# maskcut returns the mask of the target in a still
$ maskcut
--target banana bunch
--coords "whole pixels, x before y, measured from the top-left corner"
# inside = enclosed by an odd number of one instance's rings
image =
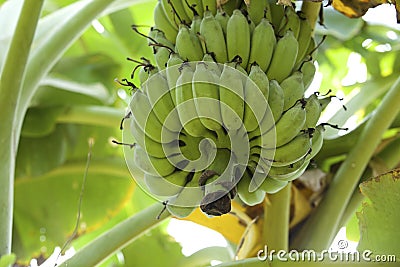
[[[206,215],[218,216],[230,212],[232,199],[237,199],[248,205],[260,204],[267,194],[275,193],[302,174],[321,147],[323,138],[323,126],[316,126],[323,108],[316,93],[307,98],[303,95],[316,73],[312,59],[315,47],[310,24],[290,6],[285,7],[272,4],[269,0],[251,1],[248,5],[238,0],[221,1],[209,0],[159,0],[154,11],[155,26],[148,35],[149,45],[153,46],[155,66],[148,60],[139,65],[143,67],[139,72],[140,88],[135,88],[124,121],[124,138],[134,140],[133,150],[125,150],[125,156],[136,181],[152,195],[164,203],[169,212],[178,217],[187,217],[198,205]]]

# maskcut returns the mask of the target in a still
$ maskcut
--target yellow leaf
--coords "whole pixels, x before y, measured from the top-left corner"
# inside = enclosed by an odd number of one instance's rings
[[[332,2],[332,6],[338,11],[351,18],[357,18],[362,16],[367,12],[369,8],[372,8],[384,3],[388,3],[388,1],[386,0],[356,0],[358,1],[350,0],[333,0]]]

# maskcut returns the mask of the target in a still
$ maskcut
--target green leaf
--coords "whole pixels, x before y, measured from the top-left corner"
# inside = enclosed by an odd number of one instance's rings
[[[122,250],[125,261],[125,266],[152,266],[175,267],[183,257],[181,250],[182,250],[181,246],[170,236],[164,231],[157,227],[144,235],[127,247]],[[146,248],[145,250],[141,248]]]
[[[76,223],[78,203],[86,162],[84,161],[64,165],[40,177],[33,179],[18,179],[15,184],[15,205],[14,210],[15,218],[14,222],[16,238],[13,249],[20,259],[27,259],[40,251],[46,255],[53,250],[55,246],[62,246],[72,233]],[[90,164],[82,202],[81,211],[82,215],[78,230],[78,236],[92,231],[102,226],[119,213],[130,198],[135,186],[129,175],[122,158],[117,160],[111,159],[99,161],[93,160]]]
[[[42,137],[49,134],[54,131],[57,118],[63,111],[66,108],[60,107],[49,107],[45,108],[37,107],[33,107],[28,109],[24,119],[24,123],[22,128],[21,135],[25,137]]]
[[[61,105],[93,104],[108,104],[114,100],[110,95],[104,85],[99,83],[78,83],[78,82],[61,78],[51,77],[47,77],[41,81],[41,85],[31,102],[31,106],[39,106],[43,107]]]
[[[16,255],[12,253],[13,254],[4,255],[0,257],[0,267],[7,267],[15,263],[16,259]]]
[[[398,223],[400,220],[400,194],[400,168],[392,171],[365,182],[360,185],[361,191],[368,199],[370,203],[364,202],[361,212],[357,213],[359,221],[360,233],[361,237],[358,247],[358,251],[367,250],[371,250],[374,255],[381,254],[393,254],[400,257],[400,232],[398,229]]]
[[[21,137],[16,160],[16,172],[15,174],[17,178],[26,177],[34,177],[43,174],[64,163],[66,158],[68,143],[67,144],[68,139],[67,134],[62,127],[58,127],[50,134],[39,138],[25,137]]]

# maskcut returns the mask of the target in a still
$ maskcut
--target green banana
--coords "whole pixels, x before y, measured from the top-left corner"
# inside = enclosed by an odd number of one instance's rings
[[[178,115],[171,97],[170,92],[166,78],[159,72],[149,77],[147,81],[144,85],[144,90],[143,90],[148,97],[152,109],[161,123],[162,123],[164,127],[173,132],[178,132],[181,130],[182,126],[179,120],[179,116]]]
[[[138,168],[142,170],[144,172],[152,175],[159,176],[163,177],[172,174],[175,170],[175,166],[173,166],[167,158],[156,158],[148,155],[144,149],[137,145],[137,146],[134,147],[134,161]]]
[[[170,48],[173,52],[175,48],[175,47],[173,43],[167,39],[163,31],[158,29],[153,29],[151,30],[155,32],[154,34],[154,38],[153,38],[157,43],[157,44]],[[158,47],[155,48],[158,49]]]
[[[179,31],[176,40],[176,51],[180,56],[183,59],[189,61],[198,61],[202,59],[203,57],[203,50],[199,39],[197,35],[189,30],[189,28],[185,25],[181,24],[179,28]]]
[[[276,130],[276,146],[279,147],[286,144],[292,140],[293,138],[297,136],[301,129],[303,129],[306,120],[306,116],[305,103],[299,102],[291,108],[284,112],[281,117],[277,122],[275,126]]]
[[[197,36],[200,31],[200,27],[202,19],[200,16],[196,15],[195,15],[192,20],[192,22],[190,26],[190,29],[191,33],[196,35]]]
[[[303,74],[299,71],[297,71],[285,79],[280,83],[280,85],[284,93],[284,105],[283,109],[286,110],[293,106],[296,102],[303,98],[304,92],[305,91],[303,81]]]
[[[142,130],[133,118],[130,125],[130,130],[132,135],[135,139],[135,142],[145,150],[149,155],[158,158],[162,158],[173,154],[181,152],[179,149],[185,149],[179,147],[179,140],[174,140],[169,143],[160,144],[152,139],[146,134]],[[171,153],[166,155],[166,151],[173,151],[176,153]],[[163,147],[167,148],[165,152]]]
[[[200,120],[205,127],[213,131],[220,131],[222,126],[222,120],[220,107],[219,100],[219,85],[218,87],[219,77],[207,66],[216,64],[212,62],[208,63],[204,62],[198,62],[196,65],[196,69],[193,75],[193,82],[192,86],[194,98],[194,100],[198,115],[200,116]]]
[[[249,24],[246,17],[242,13],[241,11],[236,9],[228,20],[226,38],[227,51],[228,55],[228,60],[231,60],[238,56],[243,60],[240,65],[246,69],[249,58],[250,48],[250,31]]]
[[[216,63],[212,55],[207,53],[205,53],[203,59],[201,60],[207,64],[207,69],[208,69],[214,72],[218,77],[220,76],[222,71],[222,70],[220,69],[224,67],[220,64]]]
[[[145,173],[144,180],[150,192],[155,195],[163,197],[168,196],[173,196],[177,194],[181,191],[183,186],[187,183],[186,178],[189,173],[184,171],[176,171],[165,177],[150,175],[152,174]]]
[[[174,216],[179,218],[183,218],[189,216],[198,205],[199,207],[202,197],[203,199],[204,194],[203,190],[198,186],[198,177],[202,174],[199,172],[193,173],[192,171],[186,179],[188,181],[183,189],[179,193],[179,194],[167,200],[166,206],[167,210]]]
[[[303,80],[304,88],[306,89],[309,87],[313,80],[315,75],[316,69],[314,63],[310,60],[302,63],[300,70],[303,74]]]
[[[304,173],[308,166],[310,162],[307,160],[305,160],[302,164],[297,170],[292,172],[292,173],[285,175],[280,176],[282,177],[273,178],[280,181],[285,181],[289,182],[294,180],[301,176]]]
[[[160,1],[165,13],[167,16],[171,24],[179,25],[182,24],[188,23],[192,22],[190,18],[193,17],[187,15],[184,7],[184,3],[182,1],[162,0],[158,0]]]
[[[244,92],[245,105],[244,109],[243,122],[247,132],[251,132],[255,130],[259,125],[263,118],[266,111],[268,107],[269,85],[269,81],[267,76],[263,70],[256,64],[253,65],[246,81]]]
[[[275,30],[277,31],[279,28],[281,21],[284,16],[285,11],[283,6],[282,5],[278,5],[276,0],[268,0],[270,9],[271,17],[271,22],[273,25]]]
[[[135,120],[139,126],[141,130],[147,134],[152,139],[160,143],[167,143],[171,142],[176,139],[176,134],[163,127],[163,126],[156,116],[147,96],[140,90],[136,90],[134,94],[130,103],[130,108]]]
[[[181,74],[177,80],[176,93],[176,108],[178,112],[180,119],[181,123],[186,131],[188,133],[193,136],[201,137],[202,136],[209,136],[210,132],[204,127],[200,120],[198,116],[193,98],[192,82],[193,76],[193,72],[192,67],[187,63],[183,63],[181,70]]]
[[[176,38],[178,32],[178,28],[175,24],[171,23],[164,11],[161,2],[157,2],[156,6],[154,10],[154,14],[153,14],[155,26],[157,29],[162,30],[165,34],[166,37],[169,41],[174,42]]]
[[[270,80],[268,103],[275,123],[276,122],[277,122],[281,116],[284,110],[284,93],[282,88],[276,80]]]
[[[267,13],[266,13],[269,8],[269,5],[268,0],[253,0],[248,3],[246,3],[247,7],[247,11],[249,14],[249,16],[253,22],[257,25],[259,24],[262,19],[263,18],[264,18]]]
[[[307,160],[310,160],[316,156],[321,149],[323,144],[323,137],[325,129],[323,125],[319,125],[315,127],[315,131],[313,132],[311,142],[312,142],[311,151],[306,157]]]
[[[309,98],[306,99],[306,103],[305,108],[306,118],[305,123],[303,129],[314,128],[315,128],[320,117],[322,111],[322,107],[316,94],[312,94]]]
[[[250,71],[252,63],[256,62],[264,72],[266,72],[270,63],[273,54],[276,41],[275,33],[271,24],[266,18],[262,18],[259,24],[255,28],[252,34],[251,41],[251,46],[249,58],[249,63],[246,70]]]
[[[180,58],[179,54],[173,52],[167,62],[167,67],[165,71],[169,89],[170,89],[170,94],[173,102],[176,107],[176,83],[180,75],[180,67],[184,61]]]
[[[285,187],[289,183],[286,181],[281,181],[268,177],[267,177],[260,186],[259,189],[264,191],[269,194],[273,194],[279,191]]]
[[[225,126],[228,131],[233,130],[239,129],[242,125],[243,116],[244,112],[244,94],[243,75],[240,71],[225,64],[223,70],[221,74],[220,79],[219,95],[221,103],[221,108],[222,120]]]
[[[278,180],[283,180],[288,179],[298,172],[303,166],[306,161],[306,160],[305,156],[299,160],[293,163],[285,166],[280,167],[276,167],[272,166],[269,171],[267,176]]]
[[[239,198],[246,204],[250,206],[253,206],[259,204],[263,202],[265,197],[265,191],[261,190],[257,190],[253,192],[249,192],[249,188],[251,181],[251,175],[247,169],[244,173],[237,186],[237,190]]]
[[[282,146],[276,148],[274,158],[271,166],[275,166],[279,167],[291,164],[299,160],[303,157],[310,153],[311,147],[311,141],[310,132],[306,131],[301,133],[288,143]]]
[[[221,26],[212,14],[212,12],[208,10],[204,11],[204,16],[200,26],[200,30],[201,38],[203,38],[208,53],[214,52],[215,56],[215,59],[219,62],[223,63],[227,61],[227,53],[225,39],[223,31]],[[212,1],[216,2],[215,0]]]
[[[279,26],[278,34],[279,36],[283,36],[290,29],[293,33],[295,38],[297,39],[299,35],[300,29],[300,19],[296,12],[294,8],[290,6],[286,6],[285,9],[285,13],[281,21],[280,28]]]
[[[211,12],[212,15],[215,15],[217,12],[217,1],[215,0],[202,0],[202,4],[204,12],[206,13],[207,11]],[[206,16],[204,13],[204,17]]]
[[[267,75],[270,80],[274,79],[280,83],[287,77],[291,74],[293,68],[296,61],[298,50],[298,43],[292,31],[288,30],[284,36],[278,40],[275,49],[271,62],[267,71]],[[281,63],[284,62],[284,64]]]
[[[307,18],[300,18],[300,27],[299,34],[297,38],[299,46],[298,53],[296,61],[296,64],[304,60],[308,48],[311,41],[312,33],[312,29],[310,24]]]
[[[216,12],[215,18],[219,23],[221,26],[223,32],[226,37],[227,31],[227,27],[229,19],[229,15],[224,11],[220,9],[218,9],[217,14]]]
[[[159,70],[164,70],[166,67],[167,62],[170,56],[171,52],[170,50],[164,47],[158,47],[154,56],[155,58],[156,64]]]
[[[201,0],[183,0],[183,6],[188,17],[190,18],[198,16],[202,16],[204,12]]]
[[[223,5],[219,6],[218,5],[218,2],[223,2],[218,0],[217,1],[217,5],[218,9],[217,12],[217,14],[219,10],[223,10],[228,16],[231,16],[234,10],[240,8],[240,3],[237,2],[239,1],[231,0],[225,1],[225,3]]]

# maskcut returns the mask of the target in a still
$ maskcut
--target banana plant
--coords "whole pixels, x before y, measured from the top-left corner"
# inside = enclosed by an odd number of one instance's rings
[[[362,16],[370,6],[358,1],[345,10],[338,0],[333,3],[335,9],[325,8],[321,18],[321,3],[303,2],[299,15],[291,8],[274,5],[276,1],[217,1],[83,0],[75,1],[53,0],[9,0],[0,2],[0,88],[0,155],[2,162],[0,172],[0,266],[27,266],[31,259],[56,261],[73,248],[74,254],[57,264],[63,266],[209,266],[212,260],[220,261],[220,266],[306,266],[360,266],[357,262],[333,260],[324,255],[341,227],[346,226],[348,238],[358,241],[358,251],[371,253],[362,259],[363,266],[382,266],[375,255],[386,257],[385,266],[396,266],[395,258],[400,256],[396,226],[399,214],[398,203],[400,151],[400,126],[399,31],[395,28],[370,24],[361,19],[349,19],[336,11],[352,17]],[[216,159],[205,173],[184,174],[180,185],[203,185],[199,192],[182,190],[179,195],[185,194],[200,207],[187,209],[173,206],[174,197],[164,199],[151,197],[152,182],[160,178],[140,170],[148,153],[156,159],[160,150],[150,146],[140,155],[140,135],[158,136],[153,124],[146,128],[139,124],[146,111],[154,121],[164,120],[162,107],[146,109],[145,100],[152,104],[160,92],[151,89],[169,85],[171,75],[175,75],[177,97],[171,98],[168,107],[215,89],[218,77],[224,77],[224,87],[238,85],[246,75],[263,92],[253,95],[252,105],[265,109],[257,100],[266,97],[287,100],[279,107],[271,107],[272,111],[247,117],[250,109],[235,97],[246,92],[249,82],[235,95],[228,90],[212,95],[213,99],[223,98],[241,116],[246,127],[252,130],[249,140],[267,146],[271,137],[282,147],[303,134],[304,140],[302,162],[293,159],[288,166],[279,163],[279,156],[294,157],[301,149],[276,149],[270,176],[285,177],[283,182],[274,178],[258,180],[255,175],[260,156],[252,159],[256,164],[249,167],[235,188],[208,183],[230,166],[224,155],[229,154],[227,132],[241,129],[223,107],[218,117],[227,129],[205,119],[183,126],[187,136],[182,136],[187,148],[181,147],[184,155],[197,159],[201,152],[214,150],[211,145],[200,140],[205,136],[217,144]],[[182,255],[181,246],[168,235],[166,229],[171,217],[194,222],[220,232],[229,242],[228,248],[208,247],[190,256]],[[307,261],[291,258],[268,257],[271,250],[290,252],[315,251],[316,259]],[[259,126],[253,122],[268,116],[277,120],[273,135],[256,130]],[[215,84],[195,87],[189,97],[182,82],[187,74],[190,90],[192,80],[207,81]],[[355,62],[364,67],[364,78],[357,80],[346,64]],[[203,200],[222,189],[229,205]],[[211,113],[196,99],[191,108],[207,115]],[[313,103],[317,115],[310,119],[305,116]],[[263,44],[276,49],[275,53],[262,53]],[[188,116],[190,109],[177,110],[176,116]],[[152,188],[164,194],[170,187]],[[308,21],[307,35],[300,27]],[[219,28],[217,36],[208,25]],[[296,87],[297,93],[284,93]],[[190,64],[197,60],[204,60],[202,64]],[[204,197],[194,201],[195,193]],[[308,46],[311,36],[315,47]],[[134,119],[137,126],[127,126]],[[258,8],[266,2],[269,8]],[[306,77],[307,67],[313,72]],[[268,153],[262,149],[254,154]],[[300,42],[300,36],[310,36]],[[208,135],[211,128],[216,135]],[[168,164],[161,171],[168,172]],[[316,64],[306,59],[309,55]],[[236,153],[244,149],[237,146]]]

